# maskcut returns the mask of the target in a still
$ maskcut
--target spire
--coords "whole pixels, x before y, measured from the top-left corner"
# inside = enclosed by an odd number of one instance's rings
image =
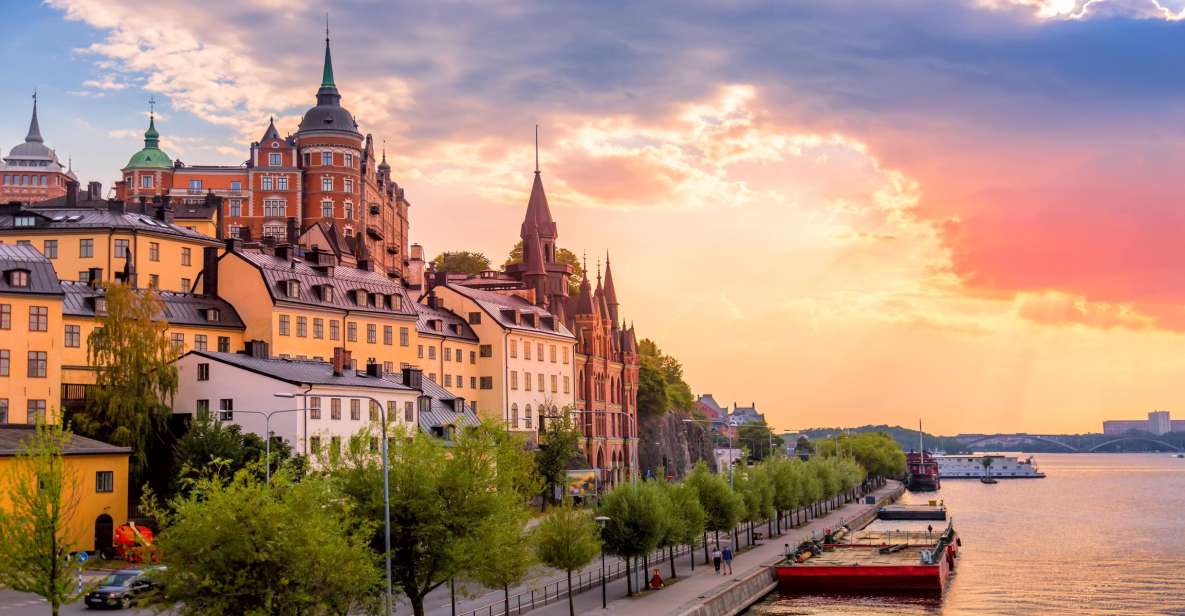
[[[558,235],[556,224],[552,218],[544,190],[538,165],[538,143],[536,139],[536,169],[525,218],[521,230],[521,236],[525,241],[528,235],[536,234],[542,238],[554,240]]]
[[[586,268],[581,280],[579,291],[576,300],[576,304],[575,315],[590,315],[594,314],[591,289]]]
[[[263,136],[260,141],[262,143],[274,139],[280,139],[280,137],[274,123],[274,115],[269,118],[269,124]]]
[[[385,151],[385,146],[386,140],[384,137],[382,148],[382,158],[378,168],[381,170],[389,170],[391,166],[387,163]]]
[[[329,20],[328,13],[326,13],[326,27],[325,50],[323,70],[323,76],[321,86],[323,88],[335,88],[330,48],[330,41]]]
[[[150,123],[148,128],[144,134],[146,148],[159,148],[159,132],[155,129],[154,118],[154,111],[155,101],[154,97],[150,97],[149,101],[150,109]]]
[[[538,123],[535,126],[535,174],[540,175],[539,152]]]
[[[616,296],[610,264],[609,254],[607,251],[605,265],[605,275],[604,296],[614,328],[618,326],[618,312],[619,304]]]
[[[37,111],[37,94],[35,90],[32,96],[33,102],[33,106],[32,115],[27,136],[24,141],[28,142],[43,143],[43,139],[40,133]]]

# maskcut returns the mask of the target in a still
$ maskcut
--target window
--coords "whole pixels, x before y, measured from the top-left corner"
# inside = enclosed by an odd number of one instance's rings
[[[233,399],[219,399],[219,421],[233,421]]]
[[[404,406],[404,420],[407,422],[411,422],[415,420],[414,414],[415,410],[413,402],[409,401],[405,401]]]
[[[225,353],[230,353],[230,338],[227,336],[218,336],[217,341],[217,348],[218,352]]]
[[[367,343],[372,344],[377,343],[377,326],[372,323],[366,325],[367,337]]]
[[[277,190],[285,191],[288,190],[288,176],[280,176],[276,178],[276,186]]]
[[[145,175],[141,175],[141,188],[153,188],[153,176]]]
[[[329,218],[333,216],[333,202],[328,200],[322,202],[322,217]]]
[[[183,292],[188,292],[192,287],[192,283],[191,279],[183,277],[180,282],[180,287]]]
[[[80,239],[79,254],[81,258],[89,258],[93,257],[93,248],[94,240],[89,238],[85,239]]]
[[[41,306],[31,306],[29,310],[29,331],[48,331],[48,308]]]
[[[383,372],[386,374],[392,373],[394,366],[393,362],[389,361],[383,361]]]
[[[184,333],[172,333],[171,336],[171,341],[174,351],[179,354],[184,351]]]
[[[469,387],[473,389],[477,389],[478,385],[477,384],[477,377],[471,376],[469,380],[471,382],[470,383]]]
[[[469,350],[469,356],[470,364],[476,364],[477,356],[476,352],[471,350],[470,352]]]
[[[269,166],[279,166],[282,164],[281,159],[281,154],[277,152],[270,152],[268,158],[269,162]]]
[[[545,375],[542,373],[537,373],[537,391],[541,392],[541,393],[545,391]]]
[[[519,420],[519,409],[517,403],[511,405],[511,411],[510,428],[517,428]]]
[[[468,312],[468,322],[471,324],[481,324],[481,312]]]
[[[127,258],[129,250],[129,240],[123,239],[118,239],[114,241],[115,249],[115,258]]]
[[[29,272],[25,270],[12,270],[9,274],[9,285],[15,288],[25,288],[29,286]]]
[[[31,399],[27,401],[27,411],[26,422],[30,425],[36,424],[38,420],[44,420],[47,406],[45,400],[35,400]]]
[[[101,493],[110,493],[114,491],[114,475],[113,471],[96,471],[96,492]]]
[[[444,386],[447,387],[452,387],[453,382],[452,384],[453,379],[451,374],[446,373],[445,375],[444,373]]]
[[[483,390],[493,390],[493,381],[492,377],[486,376],[480,377],[480,388]]]
[[[550,362],[555,363],[557,362],[557,349],[556,345],[552,344],[549,348],[549,354]]]
[[[524,359],[529,360],[531,359],[531,345],[529,341],[524,341],[523,348],[523,355]]]
[[[6,350],[0,350],[0,376],[10,376],[10,351],[5,349]]]
[[[330,152],[321,152],[321,164],[324,166],[329,166],[333,164],[333,154]]]
[[[261,179],[261,190],[268,191],[273,190],[273,178],[270,176],[263,176]]]
[[[269,223],[265,223],[262,228],[262,235],[265,237],[273,237],[280,241],[285,241],[287,232],[285,224],[276,222],[271,222]]]
[[[480,346],[480,356],[484,358],[492,357],[492,345],[484,344]]]
[[[309,442],[310,450],[315,453],[319,453],[321,448],[321,440],[319,436],[310,436]]]
[[[532,427],[532,413],[530,405],[525,406],[524,423],[524,427],[528,429]]]
[[[551,393],[558,393],[558,376],[553,374],[550,378],[551,382]]]
[[[9,423],[9,401],[6,397],[0,400],[0,425],[7,424]]]
[[[316,339],[322,339],[324,336],[324,323],[323,319],[319,318],[313,318],[313,337]]]
[[[350,419],[355,421],[360,420],[360,400],[355,398],[350,400]]]
[[[296,320],[296,337],[307,337],[307,317],[302,316],[298,316]]]
[[[570,377],[566,375],[563,378],[563,393],[566,394],[570,393]]]
[[[330,340],[340,340],[340,323],[334,319],[329,322]]]
[[[308,411],[310,419],[319,420],[321,417],[321,397],[308,397],[309,405]]]
[[[332,176],[325,175],[327,176],[322,176],[322,191],[328,192],[333,190],[333,180]]]
[[[341,398],[330,398],[330,418],[333,420],[341,420]]]
[[[353,157],[352,153],[344,153],[344,166],[353,168]]]
[[[410,347],[410,333],[408,327],[401,327],[399,332],[400,338],[400,343],[399,343],[401,347]]]
[[[286,336],[290,335],[290,320],[289,315],[279,315],[279,335]]]
[[[284,217],[286,213],[286,202],[281,199],[264,199],[264,213],[265,217]]]
[[[444,355],[443,360],[446,361],[452,361],[452,349],[448,347],[443,347],[443,351]]]
[[[208,336],[205,334],[195,334],[194,339],[194,349],[200,351],[208,351]]]
[[[159,288],[159,275],[155,274],[149,274],[149,288],[154,289]]]
[[[49,259],[56,259],[58,256],[58,245],[57,240],[45,240],[43,254]]]
[[[569,349],[566,345],[562,350],[563,351],[562,355],[563,363],[568,365],[569,361]]]
[[[190,179],[188,182],[189,191],[194,192],[200,192],[203,188],[203,181],[200,179]]]
[[[230,190],[236,192],[241,191],[241,180],[232,180],[230,184]]]
[[[209,381],[209,363],[199,363],[197,366],[197,381]]]
[[[510,358],[517,358],[517,340],[512,339],[510,342]]]
[[[386,345],[393,345],[393,327],[389,325],[384,325],[383,334],[383,343]]]
[[[292,298],[299,298],[300,286],[299,281],[293,280],[288,280],[283,282],[283,284],[286,296]]]
[[[155,262],[160,262],[160,244],[157,242],[149,242],[149,260]]]
[[[420,344],[418,345],[417,346],[417,357],[421,359],[424,358],[424,345]]]
[[[349,322],[347,325],[347,341],[352,342],[357,342],[357,324],[353,322]]]
[[[435,360],[436,358],[436,347],[432,346],[428,346],[428,359],[431,360]]]
[[[186,266],[192,266],[192,252],[191,248],[187,247],[183,247],[181,250],[181,265]]]
[[[14,227],[30,227],[35,226],[35,217],[30,215],[23,215],[14,217]]]
[[[48,365],[47,358],[47,352],[43,351],[28,351],[28,377],[33,378],[46,378]]]
[[[345,202],[343,208],[344,206],[344,217],[348,219],[353,219],[353,206],[352,202]],[[347,180],[347,191],[349,188],[349,180]]]
[[[518,371],[511,371],[510,375],[511,377],[511,390],[518,390]]]
[[[344,188],[345,192],[353,192],[353,182],[352,178],[346,178],[343,180]]]
[[[537,352],[537,360],[541,362],[544,361],[544,346],[541,342],[536,344]]]

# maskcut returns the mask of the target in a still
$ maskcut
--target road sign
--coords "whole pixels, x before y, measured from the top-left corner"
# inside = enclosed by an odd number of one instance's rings
[[[89,555],[86,551],[81,551],[76,554],[76,558],[79,563],[85,563],[89,559]]]

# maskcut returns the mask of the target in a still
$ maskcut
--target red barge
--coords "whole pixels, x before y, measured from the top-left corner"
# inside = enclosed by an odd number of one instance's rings
[[[923,531],[859,531],[843,543],[806,542],[784,564],[775,568],[782,588],[792,592],[855,592],[942,593],[955,566],[961,542],[951,525],[939,533]]]

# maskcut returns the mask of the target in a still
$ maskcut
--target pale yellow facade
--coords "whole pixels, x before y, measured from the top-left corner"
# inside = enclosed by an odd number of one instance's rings
[[[59,414],[61,382],[63,320],[62,315],[62,297],[49,295],[0,294],[0,423],[21,424],[33,423],[30,414],[42,414],[49,422],[57,422]]]
[[[479,413],[482,409],[481,399],[483,378],[492,376],[498,370],[497,363],[492,357],[483,357],[481,342],[434,334],[420,331],[415,360],[411,364],[422,369],[424,376],[443,386],[451,393],[474,403]],[[488,378],[485,382],[490,383]]]

